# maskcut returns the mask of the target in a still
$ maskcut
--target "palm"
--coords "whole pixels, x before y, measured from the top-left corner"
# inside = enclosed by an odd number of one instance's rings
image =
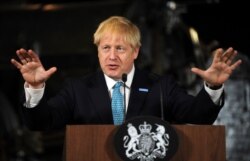
[[[212,84],[217,85],[223,84],[230,76],[232,72],[232,69],[224,63],[225,64],[219,63],[215,63],[217,64],[212,64],[211,67],[210,67],[205,71],[204,72],[203,79]]]
[[[20,71],[21,71],[23,77],[26,82],[31,84],[35,82],[39,83],[43,82],[48,79],[49,76],[47,74],[43,67],[40,63],[33,63],[31,64],[27,64],[26,66],[22,67]]]
[[[33,86],[38,86],[44,83],[56,70],[56,68],[54,67],[46,71],[43,66],[39,58],[36,53],[35,53],[31,50],[27,51],[23,49],[21,49],[17,51],[17,56],[19,57],[20,61],[21,62],[19,62],[14,59],[11,60],[12,64],[14,64],[20,71],[25,81],[29,84]]]
[[[233,50],[233,48],[230,48],[225,51],[225,52],[221,49],[217,49],[214,56],[213,61],[211,65],[207,70],[203,70],[196,68],[192,68],[192,72],[193,72],[203,78],[205,82],[215,86],[223,84],[226,80],[228,80],[234,69],[235,69],[241,64],[241,60],[239,60],[234,63],[232,63],[233,60],[237,54],[237,51]]]

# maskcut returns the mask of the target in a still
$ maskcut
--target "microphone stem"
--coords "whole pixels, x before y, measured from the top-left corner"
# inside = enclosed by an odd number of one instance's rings
[[[163,121],[165,117],[164,116],[164,108],[163,97],[162,84],[161,82],[160,85],[160,103],[161,109],[160,107],[161,111],[161,118]]]
[[[126,114],[126,84],[125,84],[127,80],[127,74],[123,73],[125,74],[122,74],[123,87],[124,91],[124,117],[123,122],[125,122]]]
[[[124,89],[124,117],[123,122],[125,122],[126,112],[126,86],[124,81],[123,85]]]

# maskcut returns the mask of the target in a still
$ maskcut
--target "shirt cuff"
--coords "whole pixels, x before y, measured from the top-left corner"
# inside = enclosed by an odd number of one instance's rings
[[[38,89],[36,89],[30,88],[28,84],[26,82],[24,85],[25,94],[26,102],[25,101],[24,106],[28,108],[32,108],[36,106],[40,101],[42,98],[44,94],[45,84],[44,85],[42,88]]]
[[[224,89],[224,83],[221,87],[221,88],[215,90],[211,89],[207,86],[205,82],[204,81],[204,86],[206,91],[209,95],[213,102],[217,105],[221,104],[220,103],[220,99]]]

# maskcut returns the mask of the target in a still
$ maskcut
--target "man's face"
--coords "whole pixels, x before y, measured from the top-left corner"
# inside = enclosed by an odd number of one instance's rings
[[[121,35],[115,34],[105,34],[101,40],[100,41],[98,48],[98,54],[99,62],[103,72],[108,76],[114,79],[121,79],[123,73],[128,73],[132,69],[134,61],[137,57],[138,55],[139,49],[133,49],[130,44],[126,43]]]

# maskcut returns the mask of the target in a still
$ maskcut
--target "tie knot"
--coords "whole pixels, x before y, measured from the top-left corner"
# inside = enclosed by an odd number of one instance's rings
[[[124,84],[121,82],[117,82],[114,86],[114,88],[119,88]]]

